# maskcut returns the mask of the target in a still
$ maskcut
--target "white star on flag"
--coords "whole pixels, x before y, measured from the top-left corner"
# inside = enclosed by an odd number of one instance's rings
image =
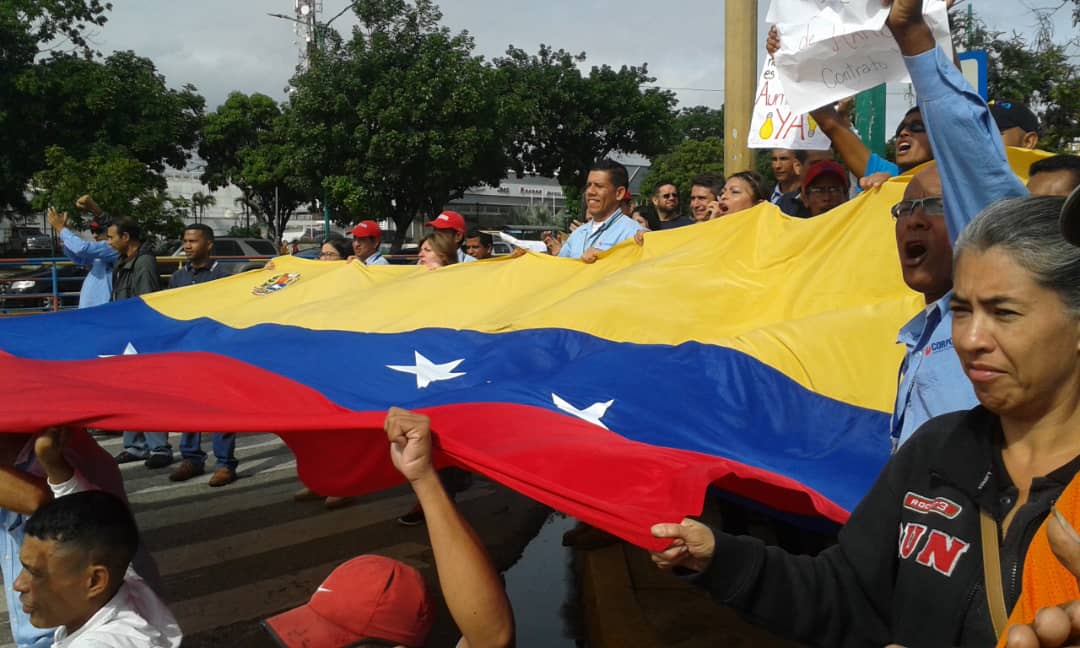
[[[415,365],[386,365],[389,369],[400,372],[414,374],[416,377],[417,389],[424,389],[433,382],[449,380],[464,376],[467,372],[453,372],[464,358],[441,364],[436,364],[418,352],[414,350]]]
[[[605,429],[609,429],[601,420],[610,406],[614,403],[614,400],[595,403],[584,409],[578,409],[556,394],[552,393],[553,404],[559,409],[592,424],[596,425]]]
[[[130,341],[125,347],[121,355],[126,356],[132,355],[136,355],[139,353]],[[105,354],[97,356],[100,358],[116,357],[116,354]]]

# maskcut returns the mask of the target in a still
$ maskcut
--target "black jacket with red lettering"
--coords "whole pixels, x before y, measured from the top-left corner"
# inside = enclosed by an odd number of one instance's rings
[[[998,418],[981,407],[939,417],[927,422],[887,464],[879,478],[840,532],[838,543],[815,556],[795,556],[750,537],[736,537],[717,532],[713,563],[697,580],[719,602],[731,606],[757,624],[804,643],[820,646],[884,646],[892,642],[911,648],[947,646],[992,646],[996,644],[984,588],[979,518],[980,507],[1000,521],[1016,502],[1017,492],[1000,459],[1003,438]],[[1052,504],[1080,467],[1080,458],[1032,482],[1028,502],[1018,510],[1000,547],[1006,605],[1011,609],[1019,594],[1023,559],[1030,541]]]

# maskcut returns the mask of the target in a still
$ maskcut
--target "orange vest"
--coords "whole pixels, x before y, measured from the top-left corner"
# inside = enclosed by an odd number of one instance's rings
[[[1050,548],[1047,536],[1047,523],[1054,517],[1052,512],[1037,531],[1028,549],[1024,564],[1021,594],[1009,618],[1008,626],[1032,623],[1038,610],[1080,598],[1080,588],[1075,577],[1060,563]],[[1055,506],[1075,528],[1080,528],[1080,478],[1074,478],[1062,493]],[[999,639],[998,648],[1004,648],[1007,630]]]

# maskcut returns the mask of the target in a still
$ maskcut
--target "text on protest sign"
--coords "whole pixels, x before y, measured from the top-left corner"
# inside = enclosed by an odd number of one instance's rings
[[[771,57],[766,61],[759,78],[748,139],[748,148],[772,148],[814,150],[828,149],[832,143],[809,114],[796,112],[788,105],[782,85],[778,77],[774,61]]]
[[[884,83],[910,81],[899,48],[885,22],[890,9],[879,0],[773,0],[766,19],[777,27],[781,45],[775,56],[777,70],[789,105],[797,112],[807,112]],[[924,14],[938,43],[950,58],[952,53],[945,0],[925,0]]]

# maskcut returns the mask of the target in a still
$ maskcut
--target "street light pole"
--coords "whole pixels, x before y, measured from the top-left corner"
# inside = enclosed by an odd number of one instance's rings
[[[326,32],[331,24],[354,6],[352,2],[327,21],[320,25],[317,20],[315,11],[309,12],[310,23],[279,13],[267,13],[269,16],[311,26],[315,47],[322,56],[326,54]],[[324,186],[322,203],[324,222],[324,238],[330,238],[330,211],[327,191]]]

